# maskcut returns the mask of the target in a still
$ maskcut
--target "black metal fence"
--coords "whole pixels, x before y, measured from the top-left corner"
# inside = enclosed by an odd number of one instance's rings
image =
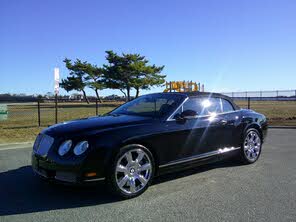
[[[41,126],[42,116],[41,118],[41,113],[43,109],[50,108],[54,108],[54,123],[58,123],[59,121],[59,110],[62,110],[66,108],[70,108],[74,109],[77,108],[92,109],[92,111],[85,113],[87,114],[94,115],[98,115],[99,113],[98,109],[99,109],[98,103],[99,104],[98,100],[90,101],[90,102],[85,104],[85,103],[69,101],[70,100],[55,99],[54,101],[52,100],[38,100],[37,103],[37,112],[38,122],[38,126]],[[80,112],[76,114],[80,116],[81,112]],[[62,117],[62,121],[66,119]]]
[[[110,111],[124,102],[120,101],[105,101],[101,104],[96,100],[91,100],[89,104],[84,101],[77,101],[62,99],[43,99],[35,102],[14,102],[16,103],[0,101],[0,105],[6,103],[8,112],[7,119],[3,120],[0,119],[0,129],[6,129],[28,127],[45,127],[60,122],[102,114]],[[242,108],[252,109],[266,115],[271,125],[291,125],[296,126],[296,90],[279,90],[275,91],[262,91],[234,92],[222,93],[233,98],[236,103]]]
[[[108,112],[115,108],[123,102],[109,101],[103,101],[105,102],[100,104],[98,100],[93,100],[88,103],[81,101],[73,101],[61,99],[43,99],[36,102],[24,102],[6,103],[0,101],[0,105],[4,103],[7,107],[8,114],[6,119],[0,120],[0,128],[10,129],[10,128],[33,127],[48,126],[59,122],[71,120],[73,119],[84,118],[101,114]]]
[[[270,125],[292,126],[296,126],[296,90],[277,90],[273,91],[258,91],[236,92],[221,93],[230,97],[242,108],[251,109],[264,114],[268,119]]]
[[[248,100],[248,98],[253,101],[296,101],[296,90],[276,90],[274,91],[255,91],[235,92],[225,92],[221,93],[232,98],[235,100]]]

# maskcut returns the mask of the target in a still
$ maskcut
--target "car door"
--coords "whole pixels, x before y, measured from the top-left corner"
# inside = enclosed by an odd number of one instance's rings
[[[220,98],[212,97],[206,97],[202,98],[198,98],[201,105],[201,109],[200,114],[197,119],[195,125],[192,130],[196,141],[194,145],[192,153],[196,155],[208,153],[215,151],[226,146],[226,139],[224,138],[229,138],[231,136],[231,132],[228,130],[226,117],[223,113],[223,109]]]
[[[200,154],[215,151],[226,148],[235,147],[239,146],[239,142],[240,128],[239,129],[240,118],[239,111],[236,111],[232,105],[232,103],[227,100],[223,98],[215,97],[217,98],[209,98],[205,104],[208,104],[204,108],[205,111],[203,112],[204,116],[200,118],[203,121],[200,121],[199,125],[205,125],[206,129],[205,129],[201,138],[199,139],[200,143],[196,147],[195,154]]]
[[[180,115],[184,110],[193,110],[197,112],[202,108],[198,107],[200,103],[197,100],[197,98],[188,98],[183,105],[176,110],[169,119],[165,122],[164,127],[164,133],[161,135],[163,143],[165,143],[165,147],[168,147],[168,151],[165,155],[164,159],[168,162],[189,157],[193,155],[196,144],[199,143],[197,134],[202,134],[200,131],[204,130],[197,124],[197,118],[188,119],[183,121],[177,120],[176,116]]]
[[[219,97],[215,98],[203,97],[191,97],[174,113],[172,117],[165,122],[163,132],[161,135],[162,146],[166,147],[164,155],[161,159],[165,162],[170,162],[176,160],[207,153],[228,147],[234,146],[233,138],[238,121],[236,113],[232,110],[224,110],[228,112],[223,113],[223,105],[222,101]],[[195,111],[198,115],[194,118],[185,119],[184,121],[178,121],[175,117],[183,112],[190,110]]]
[[[171,150],[174,154],[174,156],[178,159],[184,158],[204,153],[209,152],[216,149],[216,142],[217,132],[216,128],[221,127],[220,124],[224,124],[218,121],[217,118],[212,119],[213,115],[209,115],[209,112],[213,110],[217,113],[221,112],[220,100],[218,104],[218,108],[213,106],[217,105],[215,102],[215,99],[210,99],[206,97],[190,97],[177,111],[174,115],[176,116],[181,114],[181,113],[193,111],[197,113],[196,117],[192,118],[185,119],[180,121],[173,117],[171,120],[166,123],[167,131],[170,139],[167,139],[167,144],[172,148]]]
[[[225,147],[236,147],[240,146],[240,142],[241,129],[240,125],[241,119],[240,111],[235,109],[230,101],[226,99],[222,98],[220,98],[223,112],[220,117],[224,120],[224,132],[225,134],[223,143]]]
[[[178,159],[212,152],[221,149],[234,146],[234,135],[236,132],[236,127],[238,122],[237,115],[233,110],[227,109],[223,112],[223,101],[218,97],[190,97],[175,114],[176,115],[189,110],[195,111],[198,115],[194,118],[187,119],[183,121],[178,121],[173,118],[174,121],[168,122],[166,126],[169,130],[169,137],[172,138],[167,140],[168,145],[173,148],[172,151]]]

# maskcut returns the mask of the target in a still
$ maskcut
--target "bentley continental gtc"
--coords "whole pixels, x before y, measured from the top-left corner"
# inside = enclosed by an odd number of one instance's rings
[[[263,143],[267,133],[267,121],[264,115],[253,111],[239,108],[229,97],[215,93],[192,92],[190,93],[160,93],[145,95],[124,104],[104,115],[64,122],[51,126],[44,130],[38,135],[34,144],[32,155],[32,166],[35,173],[47,180],[70,184],[83,184],[104,181],[114,193],[124,198],[131,198],[139,195],[147,189],[155,176],[215,161],[221,160],[224,155],[232,154],[231,158],[239,159],[242,163],[251,164],[257,161],[261,153]]]

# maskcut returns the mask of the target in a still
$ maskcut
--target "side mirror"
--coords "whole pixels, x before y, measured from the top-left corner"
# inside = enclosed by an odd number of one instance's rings
[[[179,113],[174,116],[174,118],[178,121],[182,121],[182,122],[188,119],[192,119],[197,118],[198,114],[196,111],[190,110],[187,110],[183,111],[180,115]]]
[[[192,110],[186,110],[181,113],[181,117],[185,119],[192,119],[197,117],[198,115],[198,113],[196,111]]]
[[[177,113],[174,117],[175,120],[179,122],[183,122],[185,120],[181,115],[180,113]]]

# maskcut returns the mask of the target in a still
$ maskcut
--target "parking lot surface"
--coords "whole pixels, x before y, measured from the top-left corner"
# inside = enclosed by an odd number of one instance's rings
[[[257,163],[250,165],[241,165],[234,161],[230,160],[208,165],[185,171],[156,178],[152,186],[142,196],[128,200],[120,200],[108,194],[104,185],[99,185],[95,187],[69,187],[49,184],[34,177],[30,165],[31,147],[0,148],[0,221],[72,221],[197,221],[296,221],[296,129],[270,129],[266,142],[263,147],[263,152]]]

